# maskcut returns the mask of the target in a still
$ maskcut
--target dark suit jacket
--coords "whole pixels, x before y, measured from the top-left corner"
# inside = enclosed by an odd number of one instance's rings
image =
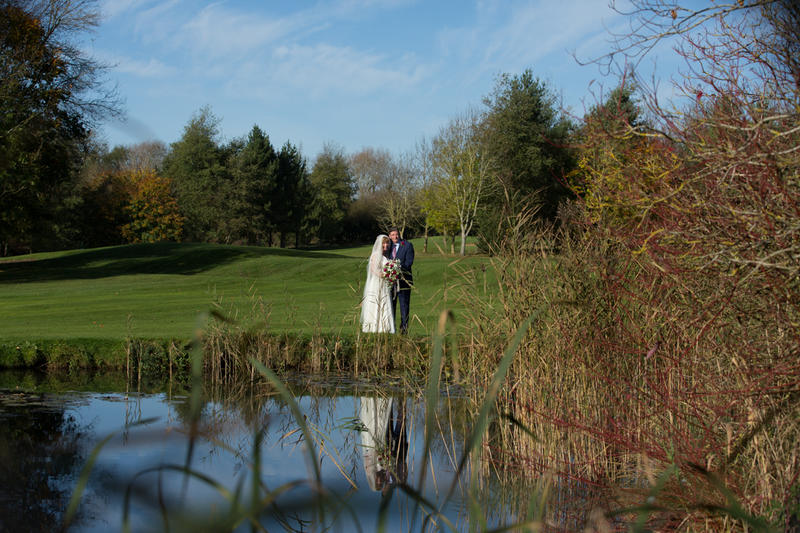
[[[412,267],[414,259],[414,248],[412,242],[400,239],[396,257],[400,262],[403,277],[400,282],[401,287],[409,287],[413,280],[412,271]],[[392,258],[392,250],[394,245],[393,242],[386,254],[387,258]]]

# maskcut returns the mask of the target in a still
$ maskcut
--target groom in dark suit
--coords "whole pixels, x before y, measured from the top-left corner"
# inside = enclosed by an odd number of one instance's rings
[[[399,299],[400,305],[401,320],[399,331],[403,334],[407,333],[409,317],[409,310],[411,290],[413,285],[412,268],[414,257],[414,249],[412,243],[400,238],[399,230],[396,228],[390,228],[389,237],[392,243],[386,254],[387,258],[400,260],[402,275],[398,285],[392,289],[392,312],[394,317],[396,314],[396,307]]]

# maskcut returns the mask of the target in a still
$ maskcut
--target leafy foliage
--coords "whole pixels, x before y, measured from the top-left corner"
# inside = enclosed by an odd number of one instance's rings
[[[79,191],[81,200],[77,208],[81,213],[79,227],[81,231],[81,237],[85,243],[97,246],[121,244],[125,241],[120,229],[130,221],[128,209],[136,187],[132,179],[132,172],[108,172],[92,178],[83,184]]]
[[[609,93],[605,101],[591,108],[585,117],[578,134],[579,150],[577,167],[570,175],[570,182],[574,190],[581,198],[593,222],[605,225],[636,225],[650,214],[661,181],[668,179],[678,164],[681,153],[680,147],[654,135],[641,118],[642,111],[634,98],[634,87],[629,83],[624,83]]]
[[[466,237],[470,234],[479,210],[492,184],[490,177],[490,159],[481,145],[481,118],[476,112],[469,112],[450,121],[433,140],[431,155],[433,179],[424,201],[424,208],[431,226],[445,233],[459,231],[461,236],[461,256],[465,254]]]
[[[0,4],[0,100],[2,104],[0,115],[0,243],[13,246],[30,245],[35,239],[52,233],[58,224],[68,186],[75,179],[80,163],[82,145],[88,134],[87,125],[104,111],[112,110],[114,102],[111,95],[103,93],[99,80],[100,66],[85,56],[82,50],[72,44],[75,37],[95,26],[97,14],[92,2],[49,2],[30,0],[2,0]],[[89,94],[99,94],[98,99],[86,98]]]
[[[182,233],[184,220],[179,211],[177,202],[171,192],[171,183],[169,179],[160,177],[151,171],[132,175],[131,181],[134,189],[126,209],[131,221],[121,227],[122,236],[130,243],[148,243],[166,241],[180,241]]]
[[[278,168],[277,154],[271,144],[269,138],[258,126],[254,126],[240,151],[236,149],[231,161],[233,178],[228,185],[226,193],[228,197],[226,203],[227,215],[219,224],[224,228],[221,233],[227,235],[226,241],[246,243],[270,243],[274,224],[270,216],[276,184],[276,175]]]

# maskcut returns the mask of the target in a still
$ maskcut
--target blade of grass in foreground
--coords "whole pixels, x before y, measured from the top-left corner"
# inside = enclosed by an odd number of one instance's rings
[[[749,526],[754,532],[769,533],[777,532],[777,528],[773,528],[764,518],[752,515],[744,509],[730,489],[716,476],[711,472],[699,465],[689,464],[692,467],[708,480],[710,484],[720,492],[724,496],[727,501],[727,506],[711,505],[699,505],[698,507],[712,512],[716,512],[724,514]]]
[[[442,511],[454,494],[465,466],[470,456],[477,448],[488,425],[491,412],[494,408],[497,396],[519,346],[527,334],[529,327],[546,309],[543,304],[529,318],[520,325],[511,342],[506,349],[486,395],[483,400],[479,414],[475,420],[450,488],[446,496],[439,504],[438,510],[435,515],[442,516]],[[452,313],[446,311],[440,316],[437,333],[434,338],[433,349],[429,378],[425,396],[426,406],[425,434],[424,451],[418,491],[421,495],[423,486],[434,429],[435,409],[438,404],[440,376],[443,359],[443,347],[447,324],[452,321]],[[417,499],[412,516],[416,517],[419,510],[420,500]],[[432,515],[428,515],[422,525],[422,529],[426,529],[428,520]]]
[[[477,449],[488,426],[490,415],[495,406],[496,399],[518,347],[526,335],[530,326],[545,311],[545,306],[540,306],[532,315],[521,324],[511,342],[507,347],[493,378],[486,395],[482,401],[480,411],[473,423],[473,428],[468,439],[452,484],[447,495],[441,504],[442,508],[448,502],[454,493],[467,461],[472,451]]]
[[[132,491],[137,478],[142,477],[150,473],[161,473],[165,471],[174,471],[184,474],[184,479],[194,478],[204,483],[213,488],[230,503],[234,502],[233,494],[223,485],[209,476],[181,465],[161,465],[154,467],[142,470],[136,473],[129,483],[125,494],[123,506],[123,532],[127,533],[131,531],[130,518],[130,508]]]
[[[746,525],[752,531],[762,533],[775,533],[779,530],[760,517],[754,516],[746,511],[737,500],[735,496],[718,478],[701,466],[689,464],[689,466],[706,478],[712,486],[718,490],[727,500],[727,505],[723,506],[715,504],[700,504],[689,506],[690,509],[700,510],[715,515],[726,515]],[[612,518],[618,516],[635,513],[637,517],[630,530],[635,533],[650,531],[647,523],[653,513],[659,513],[670,512],[669,508],[655,503],[666,485],[667,481],[674,476],[681,476],[681,472],[676,465],[672,464],[662,472],[656,482],[650,490],[646,499],[646,503],[637,506],[618,509],[608,512],[606,516]]]
[[[195,337],[192,341],[191,354],[191,368],[192,384],[190,400],[189,426],[189,438],[185,460],[186,471],[190,470],[194,452],[196,438],[199,432],[199,423],[202,411],[203,367],[203,344],[202,339],[204,327],[208,320],[208,313],[202,313],[198,316]],[[183,496],[186,497],[189,479],[184,479],[183,490]],[[213,316],[219,320],[227,320],[223,317],[217,316],[212,312]]]
[[[148,424],[157,420],[157,418],[147,418],[127,425],[120,430],[112,432],[103,439],[95,446],[81,471],[79,478],[72,495],[64,517],[63,529],[67,530],[77,511],[82,496],[87,484],[95,463],[100,453],[105,446],[114,436],[131,428],[136,426]]]
[[[251,363],[256,369],[260,373],[275,387],[288,406],[295,420],[302,432],[306,446],[309,462],[312,468],[314,482],[312,485],[317,496],[315,500],[317,504],[320,521],[320,523],[324,523],[324,506],[322,505],[321,494],[323,490],[321,475],[313,438],[304,416],[293,395],[275,373],[268,368],[262,363],[255,359],[251,359]]]
[[[425,417],[423,453],[418,483],[416,489],[417,494],[421,495],[423,491],[431,446],[435,429],[435,413],[439,398],[439,385],[443,360],[443,344],[447,325],[453,323],[453,313],[446,309],[440,315],[436,332],[433,339],[432,355],[427,385],[425,393]],[[412,518],[411,528],[419,512],[421,500],[415,497],[415,504],[411,514]],[[428,515],[423,523],[422,529],[424,530],[430,515]]]
[[[275,488],[257,501],[245,506],[238,492],[232,492],[221,483],[210,476],[192,469],[187,470],[182,464],[164,464],[140,471],[131,480],[126,491],[123,507],[122,529],[125,533],[131,531],[131,502],[133,498],[133,490],[136,480],[149,474],[156,473],[160,475],[164,472],[175,472],[206,485],[219,494],[230,505],[226,512],[222,509],[218,517],[211,514],[198,513],[196,509],[183,510],[183,514],[173,511],[171,515],[162,517],[166,524],[177,523],[177,531],[191,531],[196,530],[198,526],[202,526],[202,530],[215,531],[231,531],[247,520],[255,529],[263,529],[258,519],[260,512],[270,506],[282,495],[304,484],[302,481],[292,481]]]

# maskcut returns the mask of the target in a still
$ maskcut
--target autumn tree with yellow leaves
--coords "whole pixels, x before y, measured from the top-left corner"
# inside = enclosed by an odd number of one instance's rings
[[[171,191],[171,181],[167,178],[158,176],[152,169],[131,174],[130,179],[133,188],[126,211],[130,218],[129,222],[121,227],[121,233],[128,242],[135,243],[148,243],[166,241],[180,242],[185,220],[181,214],[176,200]]]

